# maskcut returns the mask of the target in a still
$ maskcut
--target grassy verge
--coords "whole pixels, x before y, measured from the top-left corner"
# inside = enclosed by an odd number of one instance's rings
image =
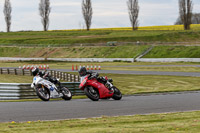
[[[55,132],[86,133],[90,132],[95,133],[105,133],[110,132],[115,133],[119,133],[146,132],[150,133],[161,132],[165,133],[174,132],[185,132],[198,133],[200,129],[200,112],[195,112],[175,113],[163,114],[141,115],[130,116],[110,117],[103,116],[102,118],[94,118],[79,120],[76,119],[72,120],[54,121],[48,122],[50,121],[43,122],[39,121],[35,122],[31,122],[17,123],[14,122],[10,123],[1,123],[0,126],[0,132],[9,133],[9,132],[24,133],[33,133],[37,132],[44,133],[50,132],[51,133]]]
[[[0,57],[21,57],[30,58],[34,57],[36,58],[40,57],[47,58],[132,58],[140,54],[146,50],[149,46],[145,45],[137,46],[139,45],[128,45],[124,46],[106,47],[99,47],[101,46],[93,47],[78,47],[58,48],[44,48],[36,47],[38,48],[30,47],[27,48],[23,47],[0,47]]]
[[[156,66],[146,67],[148,66],[144,67],[136,67],[138,66],[131,67],[115,67],[113,66],[112,68],[108,67],[104,66],[106,67],[103,67],[103,70],[119,70],[134,71],[156,71],[171,72],[200,72],[200,67],[184,66],[180,67],[172,66],[158,66],[160,67]]]
[[[0,44],[7,45],[5,44],[12,45],[23,44],[29,46],[31,44],[44,45],[48,46],[49,45],[55,45],[53,46],[62,45],[69,46],[72,44],[79,43],[106,43],[110,41],[127,42],[134,42],[138,41],[149,42],[186,42],[184,41],[190,42],[194,42],[199,41],[200,34],[199,30],[182,31],[180,30],[176,31],[152,30],[139,31],[119,30],[114,31],[112,30],[94,30],[92,31],[59,31],[37,32],[18,32],[4,33],[0,33]]]
[[[0,102],[27,102],[36,101],[40,101],[42,100],[38,98],[36,99],[26,99],[12,100],[0,100]],[[88,97],[84,95],[82,96],[73,96],[72,99],[84,99]],[[51,101],[63,101],[63,99],[61,98],[57,98],[55,99],[51,99]]]
[[[113,79],[114,81],[114,85],[118,87],[121,91],[123,94],[127,95],[143,93],[148,93],[167,92],[188,91],[200,90],[199,84],[200,78],[200,77],[189,77],[169,76],[153,76],[143,75],[139,75],[111,74],[101,74],[101,76],[107,76]],[[15,76],[11,75],[0,75],[0,82],[3,83],[12,83],[10,82],[17,83],[31,83],[32,81],[32,77]]]
[[[110,74],[104,74],[107,76],[113,79],[114,81],[114,85],[118,87],[124,95],[125,94],[131,94],[148,93],[167,92],[187,91],[200,90],[199,84],[200,78],[198,77],[189,77],[169,76],[158,76],[138,75],[130,75]]]
[[[10,75],[4,74],[6,75],[3,74],[2,76],[0,73],[0,83],[32,83],[33,77],[31,76],[24,76]]]
[[[190,47],[186,46],[155,46],[148,54],[143,57],[146,58],[200,58],[200,52],[199,54],[200,48],[200,47],[196,46],[188,46]]]

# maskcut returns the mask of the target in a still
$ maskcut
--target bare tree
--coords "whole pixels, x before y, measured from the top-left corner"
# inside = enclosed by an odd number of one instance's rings
[[[132,30],[137,30],[139,25],[138,17],[139,13],[139,9],[138,0],[128,0],[127,2],[129,14],[130,21],[132,26]]]
[[[190,26],[192,22],[191,23],[192,19],[192,9],[193,7],[192,0],[179,0],[179,11],[180,17],[184,25],[184,29],[187,30],[191,29],[190,28]]]
[[[200,13],[193,13],[192,15],[191,24],[200,24]],[[181,16],[179,16],[176,21],[175,24],[176,25],[182,25],[183,23],[181,18],[179,17]]]
[[[83,0],[82,3],[82,11],[85,22],[86,28],[87,26],[87,31],[89,31],[92,23],[92,16],[93,12],[92,8],[92,4],[91,0]]]
[[[44,31],[47,31],[49,26],[49,17],[51,10],[50,4],[50,0],[40,0],[39,6],[39,10],[41,18],[41,23],[42,21]]]
[[[10,0],[5,0],[4,9],[4,14],[7,27],[7,32],[10,32],[11,22],[11,15],[12,9],[11,5]]]
[[[193,14],[194,24],[200,24],[200,13],[195,13]]]

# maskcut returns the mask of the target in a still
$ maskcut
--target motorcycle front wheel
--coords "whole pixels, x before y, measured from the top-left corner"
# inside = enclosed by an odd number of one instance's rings
[[[49,90],[45,87],[43,86],[38,87],[36,89],[36,93],[39,98],[44,101],[49,101],[50,99],[50,94]]]
[[[97,90],[91,86],[89,86],[85,88],[84,91],[88,98],[92,100],[93,101],[98,101],[99,99],[99,94]]]
[[[63,95],[62,99],[63,98],[65,100],[71,100],[72,99],[72,95],[69,89],[65,87],[63,87],[61,91]]]
[[[122,95],[119,89],[114,86],[113,87],[114,93],[112,98],[115,100],[121,100],[122,96]]]

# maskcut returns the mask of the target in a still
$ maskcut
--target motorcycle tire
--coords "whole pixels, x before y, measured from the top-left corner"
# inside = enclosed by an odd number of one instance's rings
[[[45,88],[39,87],[37,88],[36,89],[36,93],[39,98],[44,101],[49,101],[50,99],[50,92],[47,88],[43,87]]]
[[[65,100],[71,100],[72,99],[72,95],[69,89],[65,87],[63,87],[61,91],[63,95],[62,99],[63,98]]]
[[[112,98],[115,100],[121,100],[122,96],[122,95],[119,89],[114,86],[113,85],[114,93]]]
[[[99,93],[96,89],[91,86],[87,87],[84,89],[84,91],[87,97],[93,101],[98,101],[99,99]]]

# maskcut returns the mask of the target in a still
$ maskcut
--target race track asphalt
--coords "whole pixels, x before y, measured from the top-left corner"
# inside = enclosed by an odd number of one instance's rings
[[[170,112],[180,112],[187,111],[200,110],[200,103],[199,105],[200,97],[200,92],[180,92],[182,93],[160,94],[152,94],[136,96],[125,96],[121,101],[107,100],[102,100],[95,102],[88,99],[73,99],[70,101],[53,101],[45,102],[41,101],[33,102],[0,102],[0,122],[9,122],[13,121],[20,122],[26,121],[49,120],[71,119],[74,118],[86,118],[106,116],[130,115],[141,114],[161,113]]]

